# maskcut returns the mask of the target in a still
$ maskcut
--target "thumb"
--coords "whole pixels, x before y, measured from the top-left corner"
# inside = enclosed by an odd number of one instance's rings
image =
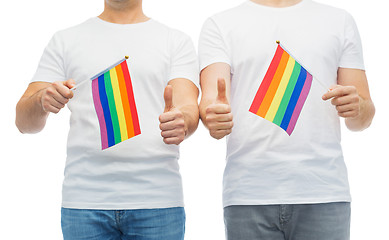
[[[173,95],[173,89],[171,85],[167,85],[164,91],[164,95],[165,107],[164,112],[166,112],[170,110],[172,107],[173,109],[173,99],[172,101]]]
[[[68,79],[69,80],[62,82],[64,83],[62,84],[70,89],[74,87],[75,85],[75,81],[72,79]]]
[[[216,102],[221,103],[228,103],[228,101],[226,95],[226,86],[225,79],[223,78],[218,78],[217,85],[218,94],[216,100]]]
[[[69,99],[73,98],[74,95],[72,89],[75,85],[75,81],[73,79],[69,79],[67,80],[62,82],[63,86],[67,87],[65,88],[61,91],[61,93],[65,98]]]

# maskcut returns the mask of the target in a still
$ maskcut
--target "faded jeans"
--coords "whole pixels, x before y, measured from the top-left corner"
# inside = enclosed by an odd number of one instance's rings
[[[230,206],[224,208],[224,216],[227,240],[350,240],[350,218],[351,208],[349,202],[335,202],[333,203],[309,204],[273,205],[262,205],[246,206],[244,205]]]

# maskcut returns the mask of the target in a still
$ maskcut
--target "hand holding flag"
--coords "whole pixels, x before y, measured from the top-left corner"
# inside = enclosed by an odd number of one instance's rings
[[[231,107],[226,96],[226,84],[224,78],[219,78],[217,82],[217,96],[214,103],[210,104],[206,109],[206,115],[205,124],[210,131],[210,135],[216,139],[220,139],[227,135],[231,133],[233,125],[233,116],[231,112]]]
[[[326,101],[332,98],[331,104],[335,106],[339,116],[346,118],[354,118],[359,116],[360,110],[360,97],[355,86],[346,86],[336,85],[331,87],[329,91],[322,96],[322,99]]]
[[[167,85],[164,91],[165,108],[164,111],[159,117],[161,133],[163,140],[166,144],[174,144],[179,145],[185,138],[187,134],[187,128],[185,122],[184,115],[179,109],[174,106],[173,101],[173,89],[171,85]]]
[[[73,96],[73,92],[70,89],[75,85],[75,81],[72,79],[70,79],[66,81],[58,81],[53,83],[48,87],[47,88],[42,90],[40,100],[41,98],[41,103],[42,109],[46,112],[58,113],[68,102]]]

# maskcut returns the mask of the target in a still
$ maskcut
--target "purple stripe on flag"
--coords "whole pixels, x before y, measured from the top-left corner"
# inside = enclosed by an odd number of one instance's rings
[[[94,79],[92,82],[92,92],[94,104],[97,115],[99,122],[100,127],[101,139],[102,149],[104,149],[108,148],[108,142],[106,125],[104,115],[103,109],[100,101],[99,86],[98,79]]]
[[[302,109],[309,92],[311,87],[312,81],[312,76],[307,70],[307,77],[302,90],[299,98],[294,111],[292,115],[291,119],[286,132],[287,132],[290,136],[293,131]]]

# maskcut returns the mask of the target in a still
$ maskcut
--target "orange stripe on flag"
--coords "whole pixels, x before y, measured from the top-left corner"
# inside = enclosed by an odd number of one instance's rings
[[[134,136],[134,130],[133,123],[132,119],[130,106],[129,104],[127,91],[125,82],[122,69],[120,64],[116,66],[116,70],[118,79],[121,96],[126,123],[127,128],[128,138],[130,138]]]
[[[263,117],[264,119],[270,106],[272,102],[279,85],[282,77],[284,73],[287,63],[289,59],[289,54],[285,51],[284,51],[281,58],[280,62],[276,71],[274,77],[264,98],[262,103],[257,112],[257,115]]]

